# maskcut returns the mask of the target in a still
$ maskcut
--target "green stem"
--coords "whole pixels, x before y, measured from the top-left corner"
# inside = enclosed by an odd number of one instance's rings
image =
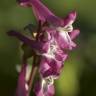
[[[34,79],[38,68],[37,67],[36,65],[35,67],[33,67],[31,72],[29,82],[28,83],[29,87],[28,92],[28,96],[29,96],[31,91]]]
[[[28,91],[28,96],[30,95],[31,89],[34,89],[32,88],[33,86],[33,82],[37,72],[38,68],[38,63],[40,63],[36,61],[38,61],[38,56],[35,55],[33,59],[33,64],[30,76],[28,83],[29,88]]]

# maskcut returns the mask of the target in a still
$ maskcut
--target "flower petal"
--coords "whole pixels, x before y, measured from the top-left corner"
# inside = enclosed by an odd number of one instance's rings
[[[35,50],[39,50],[42,49],[42,45],[44,44],[37,41],[31,40],[28,38],[24,36],[19,32],[17,32],[13,30],[11,32],[10,30],[7,34],[10,36],[13,36],[17,38],[24,43],[29,46],[33,49]]]
[[[48,59],[50,58],[43,57],[40,63],[40,69],[39,69],[41,76],[45,78],[46,77],[51,76],[58,77],[60,73],[61,67],[63,63],[57,61],[53,59]]]
[[[47,86],[43,85],[42,84],[42,79],[41,82],[37,82],[34,87],[34,91],[36,95],[37,96],[54,96],[55,93],[55,89],[53,84],[49,85],[45,85]],[[45,88],[43,87],[45,86]],[[46,84],[46,81],[45,82]]]
[[[65,32],[61,30],[59,33],[58,31],[56,35],[58,46],[59,44],[60,48],[65,49],[72,49],[73,45],[72,41],[68,33],[69,32]]]
[[[46,19],[48,23],[49,22],[51,24],[53,24],[57,26],[60,25],[58,26],[62,25],[63,21],[64,20],[62,20],[58,17],[53,14],[44,4],[39,1],[41,0],[31,0],[31,3],[33,8],[33,12],[34,12],[36,17],[38,18],[36,19],[39,19],[43,21],[46,21]]]
[[[25,63],[22,68],[18,79],[18,83],[16,92],[16,96],[27,96],[27,91],[28,91],[25,86],[26,86],[27,83],[26,82],[25,77],[26,73],[26,69],[27,65]]]
[[[48,92],[49,96],[54,96],[55,92],[55,90],[54,85],[50,85],[48,89]]]
[[[74,11],[72,12],[70,12],[66,18],[64,20],[64,26],[67,26],[73,24],[74,20],[75,22],[76,16],[76,12]]]
[[[34,91],[36,95],[37,96],[43,96],[44,94],[43,93],[43,89],[42,91],[40,82],[37,82],[34,87]]]
[[[68,55],[63,52],[62,50],[58,49],[58,51],[56,51],[55,56],[56,60],[63,62],[66,60]]]
[[[74,39],[79,35],[80,31],[79,29],[76,29],[71,32],[70,33],[70,38],[73,40]]]

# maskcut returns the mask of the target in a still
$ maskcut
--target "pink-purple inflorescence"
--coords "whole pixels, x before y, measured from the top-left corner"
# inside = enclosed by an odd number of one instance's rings
[[[65,17],[65,19],[62,19],[54,15],[40,0],[18,0],[19,5],[22,6],[27,7],[31,7],[38,23],[38,27],[34,30],[36,31],[31,30],[32,39],[30,39],[27,37],[18,32],[13,30],[9,32],[8,33],[9,36],[13,36],[19,39],[23,44],[22,46],[28,48],[26,47],[30,47],[27,53],[29,54],[29,53],[31,54],[27,56],[26,54],[23,55],[22,62],[22,66],[20,74],[18,79],[18,83],[16,91],[16,96],[29,96],[31,86],[35,86],[32,88],[36,96],[54,96],[55,92],[54,84],[54,80],[58,78],[63,67],[64,62],[67,58],[68,54],[67,51],[72,49],[77,46],[76,45],[73,41],[79,33],[79,29],[73,29],[72,23],[73,24],[76,18],[76,12],[74,11],[69,13],[68,16]],[[39,80],[36,80],[35,84],[31,85],[29,84],[32,84],[30,80],[31,80],[32,74],[30,74],[29,79],[29,81],[25,78],[27,73],[26,69],[28,65],[27,64],[27,60],[29,57],[33,57],[33,62],[32,69],[31,71],[33,72],[34,67],[38,67],[37,68],[39,75]],[[22,48],[24,52],[25,52],[24,48]]]

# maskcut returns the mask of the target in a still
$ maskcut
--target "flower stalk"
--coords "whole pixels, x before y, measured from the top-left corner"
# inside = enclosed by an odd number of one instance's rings
[[[34,79],[37,72],[38,68],[37,66],[33,66],[30,76],[29,82],[28,83],[29,87],[28,92],[28,96],[30,96],[30,93],[33,88],[32,89]]]

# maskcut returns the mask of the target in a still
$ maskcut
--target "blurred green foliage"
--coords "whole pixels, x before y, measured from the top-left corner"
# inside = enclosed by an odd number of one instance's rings
[[[57,15],[63,18],[67,15],[69,11],[75,10],[78,12],[78,16],[76,21],[73,27],[80,28],[81,32],[79,36],[76,41],[78,45],[76,50],[73,50],[71,53],[70,51],[70,55],[67,61],[66,61],[59,80],[56,80],[56,96],[96,96],[96,31],[96,11],[95,13],[96,5],[96,0],[91,0],[93,1],[87,0],[59,0],[61,1],[55,0],[42,0],[44,4],[45,4]],[[21,7],[17,4],[15,0],[0,0],[0,96],[14,96],[15,88],[16,88],[16,84],[18,73],[17,73],[15,68],[16,66],[16,64],[20,64],[20,59],[19,44],[18,40],[15,39],[7,36],[6,32],[12,29],[14,29],[21,30],[22,32],[23,27],[30,23],[36,23],[35,19],[32,12],[31,8],[25,8]]]

